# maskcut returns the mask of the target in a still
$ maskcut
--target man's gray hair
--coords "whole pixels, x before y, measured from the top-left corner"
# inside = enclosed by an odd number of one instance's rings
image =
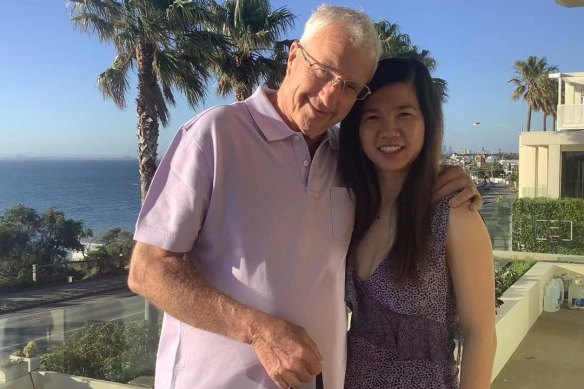
[[[358,47],[371,48],[375,61],[379,60],[381,52],[381,44],[373,23],[367,14],[361,11],[345,7],[324,4],[319,6],[306,22],[304,31],[300,41],[305,42],[311,40],[320,30],[329,25],[334,24],[340,24],[346,32],[349,41],[353,46]]]

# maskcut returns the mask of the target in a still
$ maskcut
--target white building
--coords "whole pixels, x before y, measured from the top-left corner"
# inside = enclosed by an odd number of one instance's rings
[[[509,174],[518,173],[519,169],[519,160],[499,160],[500,164],[502,165],[503,169],[507,175]]]
[[[545,132],[541,131],[531,132],[523,132],[520,136],[519,165],[519,197],[580,198],[584,198],[584,72],[576,73],[554,73],[549,76],[559,81],[556,131]]]
[[[84,252],[86,254],[87,254],[92,251],[96,250],[99,247],[104,245],[100,243],[92,243],[88,242],[86,243],[82,243],[84,247],[84,251],[67,250],[66,260],[69,261],[80,261],[85,260]]]

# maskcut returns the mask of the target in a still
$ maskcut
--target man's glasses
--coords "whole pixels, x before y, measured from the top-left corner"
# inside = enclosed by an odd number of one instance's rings
[[[348,93],[357,100],[364,100],[371,92],[367,86],[353,81],[343,79],[342,77],[332,70],[322,65],[318,64],[310,54],[306,51],[302,45],[298,42],[298,46],[302,54],[302,56],[306,62],[313,76],[317,79],[326,84],[332,83],[333,85],[340,81],[342,91]]]

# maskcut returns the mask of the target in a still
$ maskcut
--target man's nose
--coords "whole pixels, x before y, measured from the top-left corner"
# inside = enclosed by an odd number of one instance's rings
[[[331,110],[336,108],[340,95],[342,92],[342,82],[335,80],[328,83],[322,87],[319,93],[319,96],[322,103],[327,109]]]

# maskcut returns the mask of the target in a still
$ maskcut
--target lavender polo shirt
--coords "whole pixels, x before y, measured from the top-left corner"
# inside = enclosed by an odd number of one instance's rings
[[[135,239],[175,252],[185,252],[193,264],[211,285],[242,303],[302,326],[316,343],[323,356],[323,375],[325,388],[343,388],[346,356],[346,319],[344,299],[345,258],[353,225],[353,208],[347,189],[341,187],[336,167],[338,142],[334,131],[329,131],[312,159],[302,136],[284,123],[266,96],[272,90],[260,88],[247,101],[212,108],[193,118],[180,129],[159,166],[137,222]],[[276,388],[259,362],[251,346],[216,334],[194,328],[165,313],[156,366],[156,389],[233,388],[243,389]],[[314,388],[314,382],[301,388]]]

